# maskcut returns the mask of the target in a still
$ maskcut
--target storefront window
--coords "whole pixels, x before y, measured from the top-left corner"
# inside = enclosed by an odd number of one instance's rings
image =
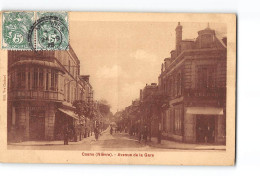
[[[181,109],[175,109],[174,117],[175,116],[174,121],[175,125],[174,123],[174,130],[175,134],[181,135],[182,129],[182,114]]]

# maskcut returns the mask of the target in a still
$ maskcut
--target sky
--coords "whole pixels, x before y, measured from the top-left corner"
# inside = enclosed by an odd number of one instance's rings
[[[144,88],[146,84],[157,83],[161,68],[161,65],[164,59],[170,56],[170,51],[175,49],[175,29],[178,22],[121,22],[99,21],[85,21],[81,19],[78,21],[76,20],[70,21],[70,43],[80,61],[81,69],[80,71],[82,75],[90,75],[90,82],[94,90],[94,99],[99,100],[103,99],[107,100],[111,107],[111,110],[114,114],[117,110],[121,110],[127,106],[131,105],[132,100],[139,98],[140,89]],[[183,27],[183,39],[193,39],[197,37],[197,32],[207,27],[208,23],[181,23]],[[226,35],[226,26],[220,23],[218,24],[209,24],[211,29],[215,29],[218,36],[222,37]]]

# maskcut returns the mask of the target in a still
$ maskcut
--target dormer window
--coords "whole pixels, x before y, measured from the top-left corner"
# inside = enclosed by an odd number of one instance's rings
[[[209,34],[205,34],[201,36],[201,48],[211,48],[212,47],[213,39],[213,35]]]

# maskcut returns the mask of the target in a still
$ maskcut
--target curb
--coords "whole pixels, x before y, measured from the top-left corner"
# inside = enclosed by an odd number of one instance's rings
[[[172,147],[168,147],[158,146],[159,144],[158,145],[154,144],[148,143],[149,146],[157,148],[167,149],[171,149],[186,150],[219,150],[224,151],[227,149],[223,149],[209,148],[204,148],[206,149],[198,148],[184,148]]]

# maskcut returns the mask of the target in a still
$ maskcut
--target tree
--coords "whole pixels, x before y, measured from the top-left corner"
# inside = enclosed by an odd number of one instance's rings
[[[79,120],[84,120],[84,115],[85,117],[89,115],[90,111],[89,105],[83,100],[75,100],[72,105],[75,107],[75,112],[74,110],[75,114],[77,114],[79,116]]]
[[[168,108],[169,96],[159,91],[155,92],[152,96],[152,103],[153,101],[152,106],[155,108],[153,108],[157,118],[158,118],[157,120],[159,121],[158,126],[158,143],[161,143],[161,129],[160,129],[162,125],[161,123],[162,119],[161,115],[162,111]]]
[[[101,114],[105,116],[109,114],[110,112],[110,108],[111,108],[107,101],[103,99],[99,101],[99,105],[97,106],[99,106],[99,110]]]
[[[149,133],[149,140],[151,140],[151,125],[153,121],[157,121],[158,123],[158,143],[160,143],[161,139],[161,132],[160,128],[161,124],[161,114],[163,110],[164,109],[168,107],[168,104],[169,96],[168,96],[163,93],[159,91],[156,91],[151,94],[142,102],[142,106],[141,106],[144,117],[145,124],[148,125]]]
[[[83,133],[85,137],[86,135],[86,130],[85,132],[86,124],[86,120],[88,119],[86,119],[90,114],[90,108],[88,104],[83,100],[75,100],[72,105],[75,107],[75,111],[74,109],[75,114],[77,114],[79,118],[78,120],[78,124],[76,124],[75,129],[76,136],[79,132],[80,138],[81,141],[81,137]]]

